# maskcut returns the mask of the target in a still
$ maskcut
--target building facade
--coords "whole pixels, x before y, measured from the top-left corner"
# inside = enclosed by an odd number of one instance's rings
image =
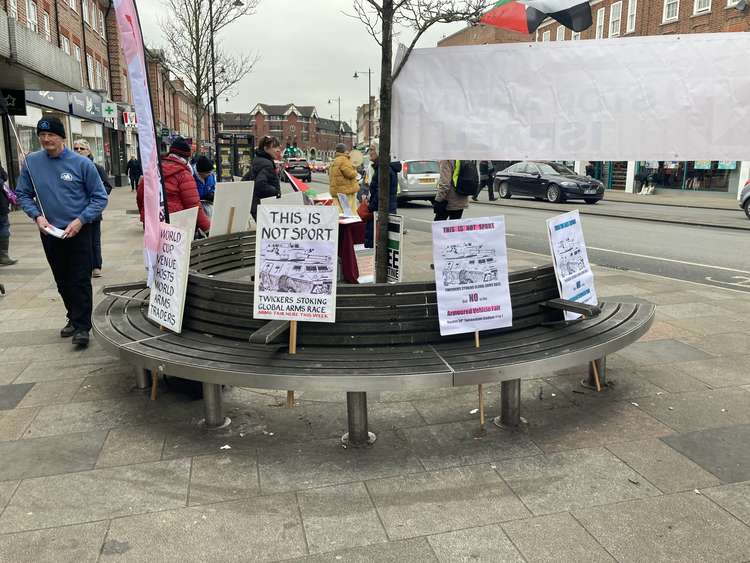
[[[373,140],[379,139],[380,133],[380,108],[379,97],[372,95],[369,102],[357,107],[357,137],[356,142],[358,147],[366,148]]]
[[[676,34],[735,32],[750,32],[750,8],[748,2],[740,0],[597,0],[591,2],[593,25],[578,34],[547,18],[533,35],[515,34],[500,30],[493,38],[492,30],[483,26],[466,28],[439,42],[438,46],[469,45],[526,41],[604,40],[608,38]],[[743,185],[750,176],[750,162],[734,161],[641,161],[595,162],[579,161],[573,164],[579,172],[591,171],[610,188],[633,192],[637,192],[646,181],[660,189],[710,192],[738,196]]]

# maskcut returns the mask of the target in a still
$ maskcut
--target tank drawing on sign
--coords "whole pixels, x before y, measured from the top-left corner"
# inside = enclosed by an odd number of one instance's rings
[[[262,264],[259,274],[259,290],[286,293],[330,295],[334,278],[333,268],[330,254],[323,253],[320,244],[310,243],[276,242],[264,241],[262,249]]]
[[[498,268],[494,249],[484,249],[482,245],[476,245],[470,242],[448,245],[442,252],[445,265],[442,274],[444,287],[448,287],[490,282],[498,280]]]
[[[574,239],[567,238],[557,241],[557,249],[558,265],[560,273],[563,277],[567,277],[585,269],[585,263],[581,247]]]

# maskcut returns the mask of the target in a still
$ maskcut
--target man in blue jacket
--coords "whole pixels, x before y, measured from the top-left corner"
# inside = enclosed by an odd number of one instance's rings
[[[17,184],[16,190],[19,202],[27,215],[35,221],[40,231],[43,248],[67,312],[68,323],[61,331],[61,337],[71,337],[75,346],[84,347],[88,345],[93,301],[91,279],[93,256],[91,223],[100,217],[107,203],[107,194],[93,161],[69,150],[65,145],[66,134],[62,121],[50,115],[41,119],[37,126],[37,134],[43,149],[28,155]]]

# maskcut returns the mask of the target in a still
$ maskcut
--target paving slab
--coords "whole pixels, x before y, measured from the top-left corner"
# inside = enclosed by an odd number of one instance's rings
[[[714,561],[731,562],[742,562],[750,559],[750,529],[704,496],[689,492],[576,511],[574,515],[609,553],[623,563],[641,563],[645,561],[682,563]]]
[[[106,432],[93,432],[91,433],[68,434],[54,437],[12,441],[0,443],[0,480],[24,479],[87,470],[93,468],[106,436]]]
[[[260,490],[256,457],[245,453],[234,452],[213,455],[193,457],[190,477],[189,506],[212,503],[256,496],[260,495]]]
[[[5,481],[0,483],[0,515],[2,512],[10,500],[18,485],[18,481]]]
[[[405,475],[370,481],[367,485],[382,521],[390,538],[397,539],[440,533],[527,517],[529,512],[498,475],[488,464],[483,464],[449,469],[421,474]]]
[[[657,489],[610,452],[603,448],[592,448],[499,462],[496,469],[515,493],[535,515],[540,515],[652,496],[660,494]]]
[[[17,563],[96,563],[108,526],[107,521],[56,528],[0,535],[0,554],[5,561]]]
[[[105,351],[93,339],[87,348],[82,349],[74,347],[68,339],[58,343],[7,347],[4,352],[4,357],[9,361],[37,360],[42,361],[46,361],[64,358],[69,358],[70,362],[74,363],[84,359],[101,358],[109,357]]]
[[[682,361],[702,360],[711,358],[713,356],[703,348],[699,349],[696,345],[692,346],[678,340],[671,339],[646,342],[637,342],[618,352],[619,354],[639,367]]]
[[[0,442],[20,439],[24,433],[40,410],[39,406],[30,408],[17,408],[12,410],[0,411]]]
[[[705,390],[710,388],[706,383],[694,378],[686,373],[682,362],[651,366],[642,366],[634,370],[634,377],[640,377],[650,382],[668,392],[673,393],[679,393]]]
[[[429,563],[438,561],[433,551],[425,538],[391,542],[336,552],[316,555],[294,560],[288,563],[328,563],[332,561],[344,563],[399,563],[410,562]]]
[[[669,446],[664,441],[656,439],[608,445],[608,449],[664,493],[670,493],[703,488],[721,484],[721,480]]]
[[[134,382],[133,371],[132,367],[121,363],[111,357],[77,358],[75,362],[65,359],[25,362],[27,366],[14,382],[21,383],[47,381],[62,379],[70,379],[110,373],[117,373]]]
[[[287,494],[249,499],[198,507],[194,507],[115,519],[112,523],[102,550],[101,561],[150,561],[183,563],[187,561],[276,561],[305,555],[306,547],[297,504],[294,495]]]
[[[499,460],[536,455],[542,452],[532,441],[526,433],[502,430],[493,425],[488,414],[484,431],[479,430],[479,420],[427,426],[403,430],[401,432],[426,469],[432,470],[465,465],[471,465]]]
[[[11,532],[81,523],[185,506],[187,498],[190,461],[183,459],[122,467],[103,469],[26,480],[22,482],[0,519],[0,529]]]
[[[722,480],[727,483],[750,481],[750,424],[694,432],[672,436],[662,439],[670,446]]]
[[[19,407],[26,407],[45,406],[55,404],[64,404],[71,401],[81,385],[83,378],[48,381],[34,383],[32,388],[19,404]]]
[[[744,393],[732,388],[726,388],[686,393],[665,394],[652,398],[645,398],[638,402],[639,408],[680,433],[744,424],[750,424],[750,394]]]
[[[144,392],[137,389],[135,380],[132,368],[124,371],[120,370],[111,370],[107,373],[85,377],[72,399],[73,402],[79,402],[112,399],[130,396],[134,394],[141,394]]]
[[[685,303],[666,305],[659,305],[659,311],[660,315],[673,319],[680,319],[706,317],[726,315],[727,311],[716,304],[701,302],[692,302],[690,303]]]
[[[607,369],[607,382],[611,385],[603,392],[598,392],[582,387],[581,380],[588,380],[588,365],[567,374],[546,378],[546,380],[558,394],[564,394],[570,401],[588,404],[589,401],[605,402],[610,401],[619,401],[646,396],[653,396],[665,390],[646,379],[636,374],[630,369]]]
[[[158,426],[144,425],[145,426],[115,428],[109,431],[96,463],[97,468],[141,463],[161,460],[165,439],[164,434]]]
[[[737,483],[704,489],[701,492],[749,526],[750,526],[750,481]]]
[[[738,332],[710,335],[687,340],[691,346],[714,356],[734,355],[739,353],[743,353],[750,349],[750,335],[747,330],[747,324],[742,332]],[[694,358],[682,358],[686,361]]]
[[[301,491],[297,495],[305,531],[309,552],[313,554],[340,550],[387,542],[388,538],[380,521],[364,483],[359,482]]]
[[[502,563],[524,563],[525,560],[507,536],[500,525],[493,525],[489,526],[472,528],[427,537],[428,541],[437,556],[439,561],[447,563],[455,562]]]
[[[580,563],[611,563],[615,561],[606,551],[568,512],[505,523],[501,525],[507,534],[529,563],[558,563],[564,561]]]
[[[725,314],[722,315],[693,318],[668,320],[670,324],[680,329],[684,329],[698,336],[709,336],[719,334],[741,332],[747,328],[747,321],[740,319],[730,318]]]
[[[750,355],[732,355],[711,359],[680,363],[687,374],[713,388],[732,387],[750,384]]]
[[[23,399],[33,386],[33,384],[23,383],[25,384],[18,384],[0,385],[0,410],[7,410],[14,409]]]
[[[0,366],[0,385],[6,385],[14,382],[23,371],[28,366],[29,362],[27,361],[22,361],[18,362],[3,362]]]
[[[375,448],[343,449],[339,439],[327,440],[318,440],[295,444],[281,444],[257,448],[262,494],[308,489],[324,486],[424,471],[423,467],[415,453],[394,433],[384,432],[379,435]]]

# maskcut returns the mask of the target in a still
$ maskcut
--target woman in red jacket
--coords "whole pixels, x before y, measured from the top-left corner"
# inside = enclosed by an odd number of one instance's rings
[[[161,164],[169,214],[194,207],[198,208],[197,228],[208,234],[211,225],[210,220],[201,207],[197,187],[189,161],[191,154],[191,148],[182,137],[177,137],[170,146],[168,156],[162,160]],[[142,177],[138,184],[137,195],[137,202],[142,223],[144,219],[143,200],[144,178]]]

